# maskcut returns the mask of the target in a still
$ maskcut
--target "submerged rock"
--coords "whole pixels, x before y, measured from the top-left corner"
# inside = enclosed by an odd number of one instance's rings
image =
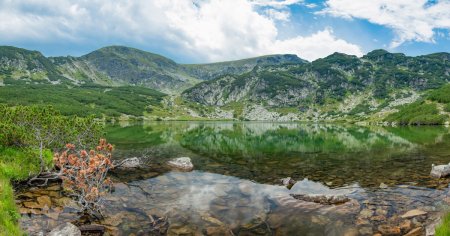
[[[181,157],[172,160],[166,163],[169,165],[169,166],[183,171],[191,171],[193,168],[194,167],[192,163],[190,158],[188,157]]]
[[[436,165],[432,164],[432,169],[430,173],[431,176],[435,178],[440,178],[445,177],[449,175],[450,175],[450,163],[446,165]]]
[[[394,236],[396,235],[400,236],[401,234],[401,230],[398,226],[386,225],[382,225],[378,226],[378,231],[383,235],[390,235]]]
[[[427,213],[427,212],[416,209],[412,210],[411,210],[407,212],[403,215],[400,217],[405,218],[410,218],[422,215],[426,215]]]
[[[424,231],[422,227],[418,227],[410,231],[406,234],[404,235],[407,236],[420,236],[424,235]]]
[[[315,194],[311,195],[297,194],[291,194],[292,197],[299,200],[310,202],[321,203],[319,204],[329,205],[342,204],[347,202],[351,200],[347,196],[343,195],[325,195]]]
[[[81,231],[74,225],[70,223],[66,223],[61,225],[60,225],[51,231],[48,235],[49,236],[81,236]]]

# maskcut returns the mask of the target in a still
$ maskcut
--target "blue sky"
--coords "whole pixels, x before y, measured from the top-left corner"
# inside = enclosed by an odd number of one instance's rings
[[[194,63],[224,61],[268,54],[291,53],[308,60],[324,57],[336,51],[360,56],[374,49],[382,48],[392,52],[401,52],[411,56],[445,51],[450,52],[450,1],[404,0],[272,0],[137,0],[130,1],[120,0],[115,1],[103,0],[0,0],[0,44],[38,50],[48,56],[72,55],[79,56],[104,46],[115,45],[123,45],[133,47],[163,55],[183,63]]]

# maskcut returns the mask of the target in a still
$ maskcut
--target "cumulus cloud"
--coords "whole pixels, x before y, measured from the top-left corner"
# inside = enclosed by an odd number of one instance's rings
[[[358,45],[350,44],[344,40],[336,38],[333,34],[332,29],[328,28],[323,30],[306,37],[297,37],[285,40],[275,41],[272,51],[282,53],[294,53],[301,56],[306,59],[312,60],[320,57],[324,57],[331,54],[335,52],[344,52],[351,55],[362,56],[361,50]]]
[[[310,60],[325,56],[336,51],[358,55],[362,54],[360,47],[335,37],[331,29],[325,29],[307,36],[299,36],[280,40],[276,21],[288,21],[290,14],[285,6],[302,2],[297,0],[286,0],[282,1],[268,0],[191,0],[156,0],[152,1],[140,0],[130,1],[120,0],[116,1],[102,0],[61,0],[57,1],[47,0],[6,0],[0,2],[0,38],[0,42],[7,40],[30,40],[34,42],[49,43],[57,41],[66,41],[81,44],[100,39],[110,40],[115,39],[142,45],[152,44],[162,48],[166,51],[176,52],[198,61],[215,61],[228,60],[273,53],[294,53],[303,58]]]
[[[388,27],[394,30],[396,37],[391,43],[390,47],[394,48],[407,41],[430,42],[434,42],[435,29],[450,29],[450,1],[444,0],[434,2],[430,2],[426,0],[360,0],[356,1],[352,0],[326,0],[326,8],[319,13],[350,19],[355,18],[367,20],[372,23]]]

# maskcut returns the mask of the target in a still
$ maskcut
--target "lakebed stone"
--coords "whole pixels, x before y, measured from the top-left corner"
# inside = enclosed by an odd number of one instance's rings
[[[51,231],[48,235],[49,236],[81,236],[81,231],[74,225],[70,223],[66,223],[61,225],[60,225]]]
[[[321,203],[319,204],[329,205],[342,204],[347,202],[351,200],[347,196],[343,195],[328,195],[312,194],[308,195],[302,194],[292,194],[290,195],[296,199],[305,201],[310,202]]]
[[[424,233],[424,229],[422,227],[418,227],[410,231],[406,234],[404,235],[407,236],[422,236]]]
[[[405,218],[410,218],[418,216],[425,215],[428,213],[426,212],[421,210],[415,209],[413,210],[411,210],[407,212],[400,217]]]
[[[401,231],[400,227],[396,226],[386,225],[381,225],[378,227],[378,231],[383,235],[387,235],[392,236],[401,235]]]

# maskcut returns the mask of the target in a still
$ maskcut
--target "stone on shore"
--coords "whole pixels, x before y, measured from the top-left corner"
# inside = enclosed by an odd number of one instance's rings
[[[138,168],[142,166],[141,160],[139,158],[135,157],[131,158],[129,158],[122,161],[122,164],[118,167],[121,168]]]
[[[168,166],[169,166],[176,169],[184,171],[189,171],[193,170],[193,165],[190,158],[188,157],[179,157],[181,158],[176,158],[168,162],[167,161]]]
[[[430,173],[431,176],[435,178],[440,178],[445,177],[449,175],[450,175],[450,163],[446,165],[432,165],[432,169]]]

